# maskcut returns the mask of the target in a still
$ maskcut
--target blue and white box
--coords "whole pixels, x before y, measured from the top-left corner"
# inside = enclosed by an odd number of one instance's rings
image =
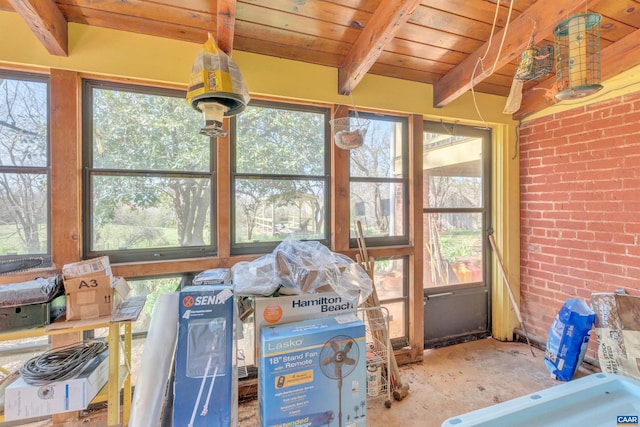
[[[85,365],[80,373],[72,378],[43,385],[31,385],[26,382],[23,377],[19,377],[5,389],[4,400],[4,413],[5,421],[24,419],[85,409],[109,380],[109,370],[108,349],[97,355]]]
[[[237,384],[236,349],[234,337],[235,319],[235,302],[232,285],[204,285],[187,287],[180,291],[178,336],[175,367],[173,427],[228,427],[237,425]]]
[[[259,376],[259,413],[260,425],[265,427],[304,426],[308,427],[329,425],[341,427],[366,427],[366,370],[365,325],[355,314],[351,313],[327,318],[312,319],[261,328],[261,352]]]

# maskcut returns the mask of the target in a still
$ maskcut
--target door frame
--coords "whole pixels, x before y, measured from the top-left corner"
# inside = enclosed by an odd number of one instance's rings
[[[483,269],[482,282],[441,286],[430,288],[423,288],[424,322],[424,348],[433,348],[474,339],[491,335],[492,323],[491,249],[486,238],[486,232],[491,227],[493,202],[492,193],[493,183],[492,162],[492,148],[493,134],[491,128],[481,128],[424,120],[423,133],[429,131],[440,134],[453,136],[460,135],[482,138],[482,202],[480,207],[468,208],[425,208],[421,201],[423,219],[428,213],[480,213],[482,217],[482,264]],[[437,325],[430,323],[436,319],[441,322]],[[460,311],[459,304],[467,305]],[[459,313],[467,313],[462,318]]]

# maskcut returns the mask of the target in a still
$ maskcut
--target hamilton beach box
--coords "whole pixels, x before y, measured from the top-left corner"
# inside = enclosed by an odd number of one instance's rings
[[[256,343],[260,343],[259,336],[262,327],[310,319],[326,317],[349,313],[356,313],[356,301],[349,300],[333,292],[324,292],[289,296],[271,297],[254,297],[254,330],[257,338]],[[256,359],[260,353],[259,345],[256,345]]]
[[[232,427],[237,425],[237,384],[236,347],[234,338],[235,318],[235,301],[232,285],[202,285],[185,287],[180,293],[178,336],[175,366],[173,427]]]
[[[348,313],[331,317],[300,321],[261,328],[261,352],[259,378],[258,407],[260,425],[264,427],[309,426],[333,425],[347,427],[366,427],[366,370],[365,325],[354,313]]]

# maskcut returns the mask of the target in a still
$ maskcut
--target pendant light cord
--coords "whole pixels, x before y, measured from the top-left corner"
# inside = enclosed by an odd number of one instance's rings
[[[495,31],[501,0],[497,0],[495,13],[490,36],[484,55],[477,60],[472,73],[471,80],[471,91],[475,109],[478,115],[484,124],[486,129],[488,128],[488,124],[482,115],[478,106],[475,94],[473,81],[479,64],[481,66],[483,78],[487,78],[494,73],[499,58],[507,35],[510,22],[510,18],[512,13],[514,0],[508,0],[510,4],[506,23],[504,28],[502,37],[496,57],[490,72],[487,72],[484,68],[484,63],[492,44],[493,35]]]

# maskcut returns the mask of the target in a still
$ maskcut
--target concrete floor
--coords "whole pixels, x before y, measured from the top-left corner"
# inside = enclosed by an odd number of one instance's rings
[[[490,338],[432,350],[425,350],[423,362],[401,366],[401,379],[410,386],[409,395],[401,401],[392,401],[391,407],[387,409],[384,404],[385,399],[375,398],[367,403],[367,427],[384,427],[406,425],[418,425],[426,427],[438,427],[448,418],[551,387],[562,383],[551,378],[544,363],[544,352],[534,348],[535,358],[526,344],[501,342]],[[239,412],[240,427],[258,427],[256,414],[257,402],[251,401],[240,405]],[[580,377],[593,372],[583,365],[575,377]]]
[[[418,425],[426,427],[438,427],[448,418],[561,384],[562,382],[551,379],[544,363],[544,352],[534,348],[535,358],[526,344],[514,342],[502,342],[489,338],[437,349],[424,351],[424,362],[401,366],[402,380],[410,386],[408,397],[400,401],[393,400],[390,408],[384,407],[385,396],[367,401],[367,427],[384,427],[404,425]],[[239,427],[257,427],[257,400],[239,404]],[[106,426],[106,410],[92,411],[78,422],[59,424],[55,427]],[[583,364],[576,374],[576,378],[592,373],[596,368]],[[30,423],[29,427],[51,427],[52,422]]]

